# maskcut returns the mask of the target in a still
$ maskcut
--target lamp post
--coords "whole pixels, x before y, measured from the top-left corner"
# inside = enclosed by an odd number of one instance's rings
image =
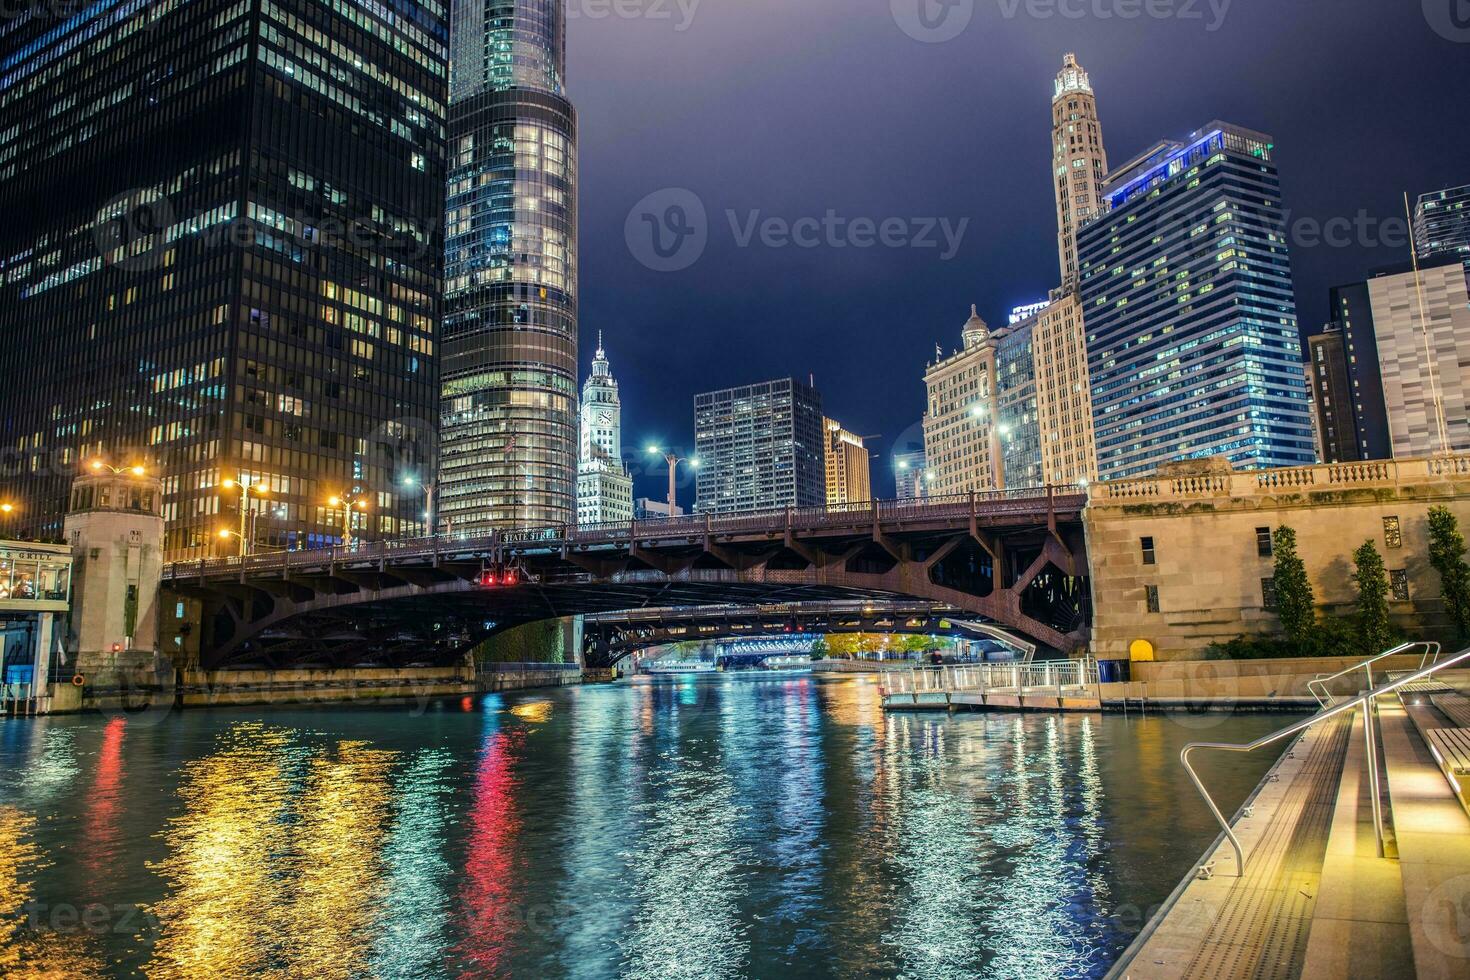
[[[335,495],[329,498],[328,505],[334,508],[339,507],[343,508],[344,517],[343,528],[343,545],[344,551],[351,552],[353,543],[352,532],[352,516],[354,509],[365,510],[369,507],[365,494],[359,491],[343,496]]]
[[[678,463],[687,461],[692,469],[696,469],[701,465],[698,457],[683,457],[674,452],[665,451],[656,446],[650,445],[646,451],[651,455],[662,455],[668,466],[668,505],[670,518],[675,517],[676,505],[676,471]]]
[[[227,489],[239,488],[240,496],[238,509],[239,515],[239,529],[236,535],[240,541],[240,557],[247,557],[250,551],[250,540],[254,534],[247,534],[248,497],[252,490],[258,498],[267,495],[268,491],[264,489],[258,484],[252,484],[248,477],[242,476],[238,479],[224,479],[221,485]]]
[[[435,516],[435,497],[437,485],[436,481],[432,479],[422,482],[413,476],[405,476],[401,481],[404,486],[409,487],[417,486],[425,493],[425,522],[429,533],[425,536],[433,537],[437,536],[437,524]]]
[[[5,502],[0,502],[0,527],[3,527],[6,534],[10,534],[13,518],[18,509],[14,503],[7,501]]]

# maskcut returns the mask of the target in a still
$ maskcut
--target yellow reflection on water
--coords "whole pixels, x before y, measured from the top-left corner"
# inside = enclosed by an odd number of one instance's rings
[[[301,820],[297,833],[298,881],[285,912],[290,931],[285,956],[296,974],[317,978],[365,976],[372,947],[358,938],[362,923],[375,922],[387,882],[379,848],[392,815],[390,775],[395,752],[371,749],[361,742],[342,742],[334,757],[315,757],[311,763],[305,791],[299,805]]]
[[[510,713],[521,720],[533,723],[543,723],[549,721],[551,716],[553,707],[551,701],[537,701],[517,704],[509,709]]]
[[[372,945],[359,941],[356,927],[373,920],[385,886],[378,847],[390,812],[388,778],[394,753],[370,749],[358,742],[341,742],[333,752],[311,751],[297,744],[291,733],[246,723],[231,730],[221,750],[188,766],[180,793],[184,807],[165,833],[171,853],[156,869],[170,884],[168,895],[152,909],[164,929],[146,972],[158,978],[241,978],[258,975],[332,977],[364,976]]]
[[[34,874],[47,864],[45,853],[34,840],[37,818],[11,806],[0,805],[0,975],[10,980],[48,977],[89,978],[103,976],[101,964],[90,948],[91,937],[74,930],[66,934],[46,928],[53,910],[34,903]]]

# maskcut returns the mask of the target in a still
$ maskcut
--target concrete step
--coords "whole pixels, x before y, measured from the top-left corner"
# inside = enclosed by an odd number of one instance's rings
[[[1400,869],[1413,956],[1413,975],[1426,980],[1470,977],[1470,821],[1422,737],[1420,729],[1442,725],[1441,717],[1429,705],[1407,706],[1392,696],[1380,704],[1383,749],[1397,841]]]
[[[1380,856],[1372,816],[1362,711],[1355,712],[1348,744],[1304,960],[1300,976],[1306,980],[1338,980],[1349,977],[1410,977],[1414,967],[1402,877],[1396,860]],[[1391,812],[1385,814],[1385,822],[1391,820]]]

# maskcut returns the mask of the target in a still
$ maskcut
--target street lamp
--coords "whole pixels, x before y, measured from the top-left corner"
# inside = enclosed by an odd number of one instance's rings
[[[420,481],[415,477],[411,475],[404,477],[401,482],[406,487],[418,486],[425,493],[425,520],[429,537],[437,536],[437,526],[435,516],[435,497],[437,486],[436,480],[431,479],[425,482]]]
[[[13,503],[7,501],[0,504],[0,523],[3,523],[8,532],[14,515],[18,509]]]
[[[343,507],[344,518],[343,529],[343,546],[345,551],[352,551],[352,513],[354,509],[366,510],[368,506],[366,495],[359,491],[345,496],[334,495],[328,499],[328,505],[334,508]]]
[[[247,537],[247,512],[253,524],[254,513],[248,511],[248,495],[253,491],[258,497],[265,496],[268,492],[259,485],[250,483],[249,478],[242,476],[237,480],[228,478],[222,481],[222,486],[227,489],[239,488],[240,493],[239,512],[239,530],[236,535],[240,541],[240,557],[248,556],[250,539],[253,538],[253,526],[250,533]],[[221,538],[228,537],[223,532]]]
[[[110,471],[115,475],[119,475],[125,472],[138,477],[146,476],[146,470],[142,465],[119,466],[113,466],[100,459],[93,459],[88,466],[95,472]]]
[[[662,455],[668,466],[668,496],[669,518],[675,517],[676,507],[676,471],[678,463],[687,462],[692,469],[696,469],[701,465],[698,457],[683,457],[674,452],[665,451],[656,446],[650,445],[646,451],[651,455]]]

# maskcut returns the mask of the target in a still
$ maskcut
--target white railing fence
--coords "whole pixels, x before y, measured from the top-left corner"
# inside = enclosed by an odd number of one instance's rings
[[[1008,664],[999,663],[943,666],[891,672],[885,676],[882,689],[884,695],[906,695],[963,693],[1028,694],[1061,696],[1087,689],[1094,689],[1099,682],[1097,661],[1090,659]]]

